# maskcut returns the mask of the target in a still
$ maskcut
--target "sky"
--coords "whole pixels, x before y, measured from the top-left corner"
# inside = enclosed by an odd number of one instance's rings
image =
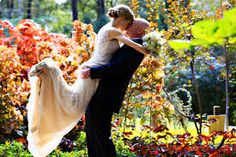
[[[64,3],[68,0],[55,0],[58,5],[59,3],[59,5]],[[0,0],[0,1],[1,1],[2,0]]]

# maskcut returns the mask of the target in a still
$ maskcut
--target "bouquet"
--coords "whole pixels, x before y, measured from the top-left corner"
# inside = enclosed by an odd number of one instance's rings
[[[147,33],[143,38],[143,44],[142,44],[146,49],[148,51],[152,53],[159,53],[162,47],[162,46],[165,42],[164,38],[163,40],[163,35],[160,33],[156,31],[154,31]]]

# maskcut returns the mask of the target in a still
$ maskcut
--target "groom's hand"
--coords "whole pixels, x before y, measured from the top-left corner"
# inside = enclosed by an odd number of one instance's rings
[[[86,79],[90,77],[90,68],[84,68],[80,70],[80,76],[82,79]]]

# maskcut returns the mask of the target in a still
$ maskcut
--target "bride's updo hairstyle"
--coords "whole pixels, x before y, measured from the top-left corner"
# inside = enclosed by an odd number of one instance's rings
[[[112,8],[110,8],[107,14],[109,17],[115,19],[121,17],[125,17],[125,20],[128,20],[133,21],[135,17],[133,12],[128,6],[121,4],[122,5],[118,5]]]

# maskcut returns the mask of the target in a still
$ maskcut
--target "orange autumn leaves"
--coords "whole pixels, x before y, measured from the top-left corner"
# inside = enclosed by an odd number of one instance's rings
[[[23,113],[19,112],[19,108],[23,102],[24,104],[27,100],[28,93],[29,87],[27,82],[24,77],[25,77],[24,72],[24,68],[20,63],[20,58],[16,53],[16,48],[9,48],[6,46],[0,46],[0,101],[0,127],[0,132],[9,133],[14,129],[18,129],[22,123],[23,121]]]
[[[6,107],[5,112],[9,115],[10,111],[12,114],[7,121],[14,119],[15,114],[19,107],[27,104],[27,99],[30,89],[27,76],[29,68],[43,59],[47,57],[53,58],[57,63],[63,72],[65,78],[68,83],[73,83],[77,77],[75,71],[81,63],[89,59],[94,49],[96,35],[91,24],[85,24],[78,21],[73,22],[74,31],[72,33],[72,37],[69,38],[62,34],[49,33],[31,20],[22,20],[14,27],[9,21],[0,21],[0,42],[2,46],[0,46],[1,52],[1,59],[5,59],[6,62],[2,62],[2,71],[1,80],[9,80],[3,83],[9,87],[4,91],[0,91],[4,97],[2,105]],[[165,101],[160,95],[164,81],[163,82],[164,74],[163,69],[164,67],[161,61],[152,57],[148,57],[144,61],[136,73],[133,79],[137,86],[131,89],[137,93],[141,93],[145,99],[143,102],[143,107],[150,104],[153,110],[158,109],[166,108]],[[22,117],[21,118],[17,118],[11,123],[18,124],[17,127],[13,125],[12,129],[17,128],[21,125]],[[26,116],[26,112],[22,110],[20,115]],[[7,124],[5,128],[10,128]],[[5,122],[0,125],[4,126]],[[6,68],[10,65],[10,69]],[[4,117],[0,118],[4,120]],[[146,87],[148,88],[141,88]]]
[[[169,104],[161,94],[162,93],[162,89],[164,85],[164,69],[165,67],[161,59],[158,59],[152,56],[149,56],[145,58],[133,77],[133,86],[129,86],[134,95],[137,95],[137,93],[140,93],[142,97],[143,101],[144,102],[140,102],[145,106],[150,106],[153,112],[154,111],[160,113],[160,116],[165,117],[165,113],[173,111],[173,108],[171,104]]]
[[[0,87],[0,127],[0,132],[10,133],[15,129],[19,129],[23,124],[23,118],[26,114],[25,105],[27,104],[30,88],[27,75],[28,75],[28,71],[31,66],[37,63],[46,57],[51,57],[58,63],[64,74],[65,79],[70,83],[74,82],[77,76],[76,77],[75,71],[81,63],[89,59],[90,58],[90,54],[94,49],[94,44],[96,36],[91,25],[87,25],[77,21],[73,23],[76,35],[69,38],[62,34],[49,33],[31,20],[22,20],[14,27],[9,21],[0,21]]]
[[[63,55],[61,56],[67,57],[71,55],[75,57],[84,57],[79,55],[85,53],[89,53],[93,51],[96,34],[94,33],[92,25],[84,24],[76,20],[73,24],[75,29],[74,37],[69,38],[62,34],[49,33],[37,24],[30,20],[23,20],[18,23],[15,28],[10,22],[6,21],[0,21],[0,27],[1,25],[0,34],[0,41],[1,45],[5,45],[9,47],[17,46],[17,54],[20,56],[22,65],[32,66],[41,60],[46,57],[54,57],[58,55]],[[88,60],[88,56],[84,55]]]

